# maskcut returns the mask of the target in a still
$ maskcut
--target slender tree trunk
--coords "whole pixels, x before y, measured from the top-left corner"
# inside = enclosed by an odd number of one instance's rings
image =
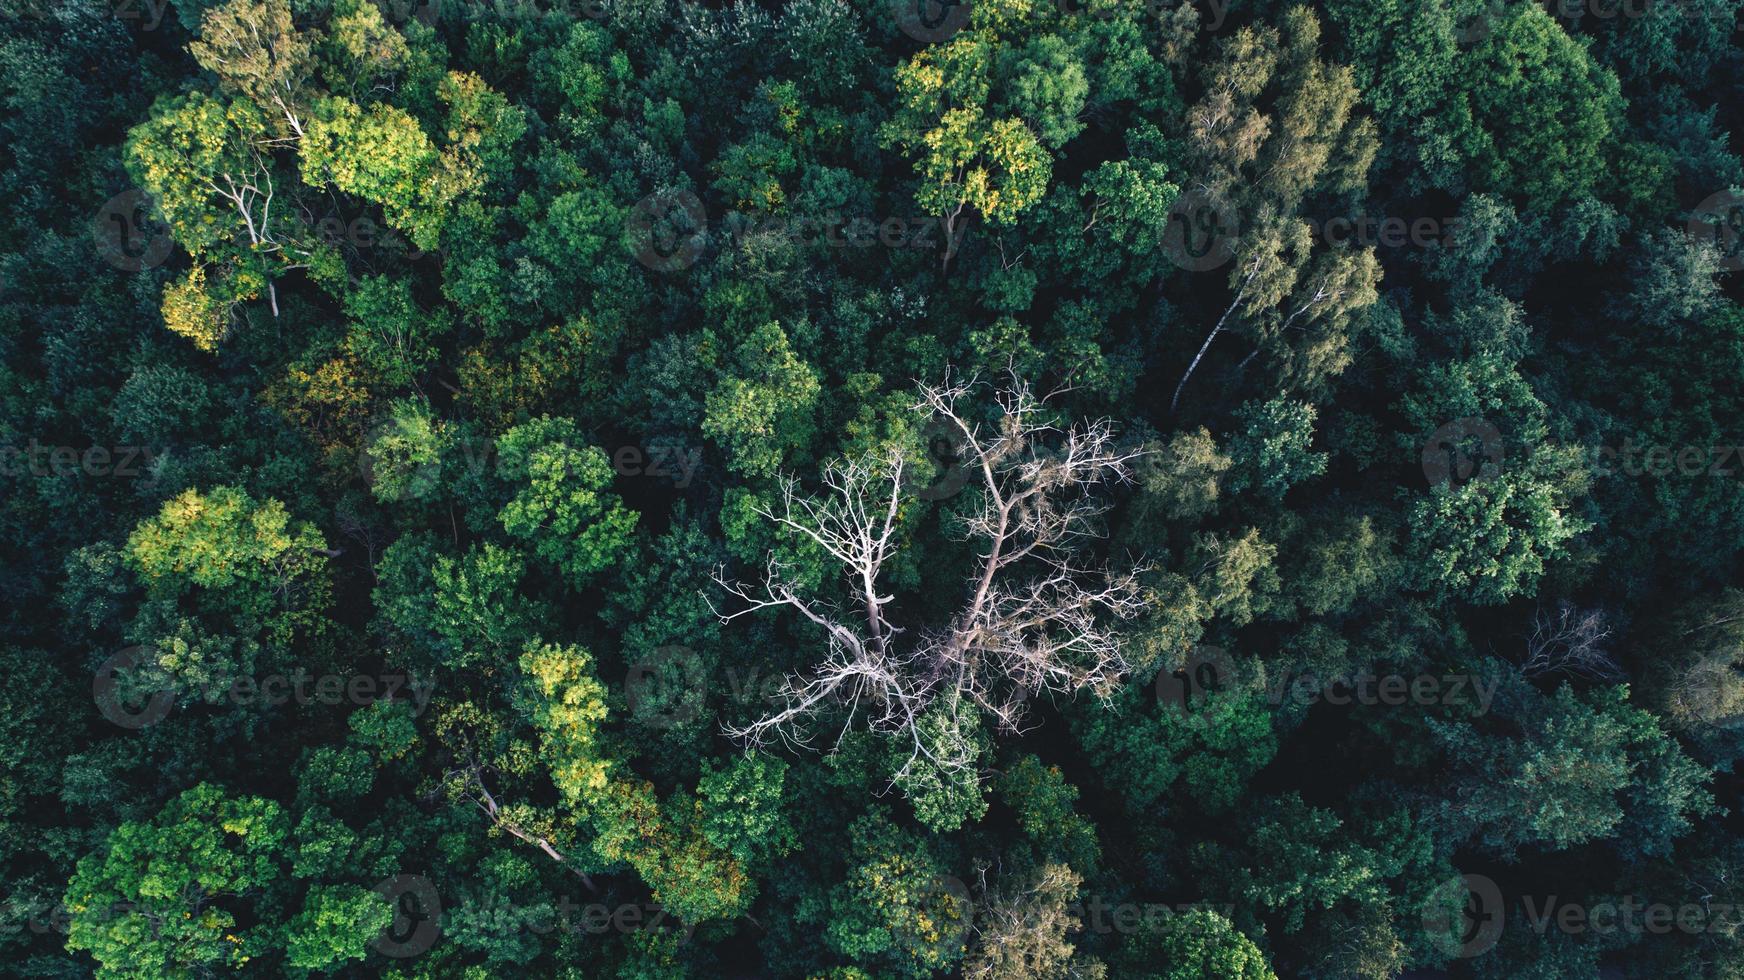
[[[1179,399],[1186,384],[1213,342],[1245,295],[1246,283],[1237,294],[1206,338],[1195,357],[1180,380],[1171,400],[1170,413],[1174,414],[1177,410]]]

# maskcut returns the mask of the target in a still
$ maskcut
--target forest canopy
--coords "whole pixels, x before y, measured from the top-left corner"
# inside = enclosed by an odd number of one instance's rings
[[[0,663],[0,974],[23,977],[794,978],[809,980],[1744,978],[1744,222],[1744,44],[1737,0],[966,0],[0,0]]]

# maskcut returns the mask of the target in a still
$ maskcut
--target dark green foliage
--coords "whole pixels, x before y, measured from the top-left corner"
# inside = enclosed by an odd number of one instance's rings
[[[0,973],[36,977],[489,977],[1385,980],[1403,976],[1700,979],[1744,976],[1739,757],[1744,751],[1744,182],[1740,0],[1548,4],[1498,0],[1199,3],[588,0],[20,0],[0,7],[0,521]],[[1593,915],[1632,904],[1637,924],[1601,929]],[[1070,469],[1087,440],[1113,462]]]

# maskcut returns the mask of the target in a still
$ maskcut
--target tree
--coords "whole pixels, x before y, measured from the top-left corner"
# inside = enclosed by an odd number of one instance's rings
[[[1489,25],[1487,36],[1474,47],[1463,73],[1474,120],[1482,132],[1473,145],[1474,189],[1521,196],[1534,210],[1589,193],[1598,175],[1606,171],[1600,162],[1612,153],[1622,104],[1616,76],[1593,62],[1591,54],[1543,9],[1524,5],[1508,8]],[[1505,132],[1527,138],[1497,138]]]
[[[1218,911],[1196,908],[1165,918],[1159,926],[1145,929],[1127,940],[1115,962],[1124,966],[1127,975],[1158,980],[1188,980],[1199,977],[1213,976],[1238,980],[1275,980],[1276,976],[1259,947]]]
[[[964,962],[963,975],[968,980],[1041,980],[1071,976],[1070,962],[1076,947],[1065,938],[1080,927],[1078,916],[1071,911],[1083,879],[1066,865],[1052,864],[1044,866],[1034,880],[987,898],[976,914],[976,940]]]
[[[532,542],[534,553],[557,566],[572,585],[579,589],[595,575],[616,565],[632,540],[637,515],[624,507],[607,489],[613,478],[611,466],[602,450],[586,445],[572,420],[543,417],[508,430],[498,444],[499,471],[518,491],[499,513],[498,519],[509,536]]]
[[[286,965],[302,969],[331,968],[350,960],[366,958],[367,944],[383,934],[393,922],[395,911],[380,895],[357,885],[312,887],[306,897],[303,910],[289,921],[285,939]]]
[[[919,822],[933,832],[948,832],[984,815],[987,809],[979,771],[973,766],[958,764],[958,760],[984,758],[990,747],[990,740],[980,726],[980,714],[964,711],[952,701],[955,695],[947,694],[944,700],[929,707],[914,723],[919,752],[899,740],[891,745],[891,767],[894,773],[893,781],[913,806]]]
[[[298,147],[303,182],[317,188],[329,185],[382,206],[389,223],[405,232],[416,247],[432,251],[440,246],[442,227],[455,200],[476,187],[481,178],[456,155],[440,151],[410,114],[392,105],[377,104],[365,109],[345,98],[331,97],[316,102]]]
[[[1431,722],[1431,730],[1460,771],[1452,777],[1459,806],[1440,803],[1438,819],[1447,822],[1455,836],[1509,859],[1523,846],[1563,849],[1612,836],[1626,821],[1630,831],[1615,844],[1628,855],[1663,855],[1713,803],[1703,784],[1710,772],[1687,757],[1650,714],[1628,703],[1627,688],[1601,688],[1580,696],[1564,682],[1553,696],[1527,695],[1506,714],[1523,737],[1499,737],[1468,722]]]
[[[277,884],[284,871],[280,863],[290,827],[279,804],[256,797],[232,797],[216,786],[203,783],[175,798],[151,821],[125,823],[115,829],[100,852],[83,858],[68,886],[65,902],[72,914],[67,947],[90,953],[100,964],[99,976],[122,978],[177,975],[239,967],[255,957],[270,955],[273,923],[253,917],[232,904],[232,897],[256,894]]]
[[[1224,860],[1200,872],[1229,877],[1227,887],[1240,897],[1243,906],[1277,919],[1286,933],[1300,934],[1311,920],[1316,928],[1326,927],[1349,909],[1385,908],[1389,897],[1386,886],[1386,856],[1343,826],[1343,820],[1330,810],[1309,806],[1294,794],[1262,802],[1248,818],[1238,866],[1229,867],[1230,855],[1216,855]],[[1209,847],[1198,856],[1208,862],[1214,855]]]
[[[787,855],[800,845],[789,814],[783,808],[787,764],[760,753],[738,756],[717,769],[705,761],[705,772],[696,785],[702,809],[702,832],[712,845],[733,855],[747,869]]]
[[[446,310],[427,311],[420,309],[413,298],[410,280],[371,275],[363,279],[346,295],[346,312],[351,321],[346,344],[350,351],[388,386],[402,388],[413,384],[439,356],[434,343],[451,329],[451,322]]]
[[[124,154],[130,174],[152,198],[174,237],[201,263],[214,262],[224,269],[214,291],[207,286],[203,264],[197,264],[177,293],[165,295],[165,322],[206,349],[214,349],[224,330],[210,326],[215,316],[227,323],[232,306],[268,290],[277,315],[277,296],[270,279],[288,269],[306,265],[313,253],[300,239],[279,189],[271,153],[274,142],[259,108],[240,100],[221,101],[198,92],[158,103],[151,118],[129,132]]]
[[[553,767],[552,778],[565,802],[595,830],[590,850],[607,864],[626,862],[650,885],[655,899],[683,920],[691,923],[741,914],[754,893],[734,850],[744,850],[749,841],[731,839],[699,801],[679,795],[663,806],[651,784],[619,769],[600,747],[599,726],[607,716],[603,687],[591,673],[591,659],[580,649],[548,646],[526,653],[521,662],[530,682],[525,701],[532,720],[541,733],[545,756]],[[460,774],[467,793],[495,824],[587,878],[577,854],[560,849],[548,836],[520,825],[519,812],[501,806],[484,786],[477,768]]]
[[[526,570],[522,556],[492,543],[474,547],[458,558],[438,552],[433,535],[406,535],[383,551],[377,574],[379,579],[371,598],[383,623],[409,642],[417,665],[454,669],[490,663],[519,649],[532,635],[539,611],[526,603],[516,591]]]
[[[1533,678],[1556,673],[1613,681],[1619,679],[1619,670],[1604,647],[1611,633],[1601,609],[1579,610],[1566,601],[1559,605],[1555,613],[1541,609],[1533,616],[1533,630],[1526,640],[1527,656],[1520,670],[1526,677]]]
[[[585,649],[546,645],[521,655],[521,667],[532,686],[529,719],[542,733],[541,746],[551,772],[551,779],[565,799],[580,803],[597,796],[605,789],[611,766],[599,744],[599,728],[607,716],[604,688],[592,674],[592,659]]]
[[[830,914],[825,939],[830,947],[855,962],[897,976],[924,977],[955,965],[964,955],[972,911],[965,887],[951,878],[923,840],[898,828],[876,808],[851,826],[848,876],[829,892]]]
[[[1094,824],[1072,808],[1079,795],[1077,787],[1068,782],[1059,768],[1046,766],[1034,755],[1025,755],[1003,773],[998,782],[998,794],[1017,816],[1025,834],[1033,845],[1039,848],[1045,862],[1059,862],[1092,874],[1100,859],[1100,848]]]
[[[1718,739],[1722,756],[1729,754],[1724,745],[1744,721],[1744,678],[1738,667],[1744,656],[1744,593],[1729,589],[1716,596],[1695,598],[1668,614],[1663,624],[1655,624],[1655,653],[1642,680],[1647,701],[1680,733],[1701,743]]]
[[[813,435],[813,407],[820,389],[818,372],[793,352],[786,334],[776,322],[757,327],[733,353],[729,368],[707,395],[701,431],[721,444],[729,455],[729,467],[748,476],[768,476],[774,474],[788,455],[806,445]]]
[[[240,488],[221,486],[204,493],[190,489],[165,502],[158,515],[140,523],[127,540],[126,557],[152,597],[173,598],[195,590],[221,597],[244,615],[262,617],[276,609],[292,610],[321,595],[323,572],[329,553],[319,532],[307,522],[293,522],[283,505],[274,499],[259,503]]]
[[[206,11],[201,21],[201,36],[188,47],[200,66],[217,75],[226,89],[242,94],[266,111],[274,111],[297,137],[302,137],[308,83],[315,71],[315,47],[320,37],[299,33],[293,25],[289,0],[266,0],[262,3],[234,0]]]
[[[1275,502],[1293,485],[1322,474],[1327,466],[1327,454],[1309,451],[1317,411],[1310,404],[1284,399],[1275,399],[1262,403],[1248,403],[1236,411],[1236,420],[1242,426],[1230,443],[1230,455],[1237,461],[1227,486],[1234,493],[1252,487]]]
[[[390,402],[385,420],[375,431],[365,447],[364,463],[371,493],[382,502],[425,498],[439,489],[443,456],[453,448],[447,428],[434,414],[428,402],[419,398],[402,398]]]
[[[1156,684],[1126,686],[1106,710],[1094,708],[1075,713],[1071,718],[1074,737],[1086,751],[1102,761],[1100,778],[1135,816],[1155,812],[1161,807],[1189,807],[1216,815],[1233,809],[1256,773],[1273,760],[1280,746],[1271,716],[1260,698],[1236,676],[1203,679],[1191,673],[1197,664],[1183,653],[1163,660]],[[1158,703],[1155,696],[1172,678],[1183,679],[1190,693],[1184,704]]]
[[[1001,43],[1001,35],[1028,14],[1027,4],[1003,1],[981,5],[972,11],[970,29],[914,55],[896,70],[897,109],[879,131],[882,144],[907,154],[915,163],[919,182],[914,201],[925,213],[943,216],[945,247],[941,265],[948,268],[961,227],[967,219],[978,216],[994,227],[1009,226],[1046,194],[1053,169],[1049,151],[1065,143],[1082,127],[1077,119],[1089,91],[1084,67],[1074,52],[1056,38],[1042,38],[1026,49]]]
[[[732,732],[754,744],[777,738],[806,741],[802,724],[836,702],[868,711],[872,728],[910,747],[910,760],[947,772],[973,765],[976,754],[962,733],[938,751],[928,711],[936,707],[950,714],[979,707],[1007,731],[1021,726],[1026,698],[1042,693],[1089,691],[1105,698],[1126,671],[1120,635],[1103,622],[1135,617],[1143,604],[1134,574],[1097,571],[1074,561],[1074,545],[1104,508],[1092,494],[1103,483],[1127,481],[1137,451],[1116,448],[1111,422],[1101,421],[1069,429],[1054,445],[1043,442],[1053,431],[1042,415],[1044,403],[1021,381],[998,395],[998,416],[991,426],[974,421],[966,402],[978,385],[923,386],[919,408],[945,421],[959,444],[979,500],[963,519],[964,532],[986,550],[966,586],[964,602],[943,626],[903,640],[904,629],[886,621],[880,575],[892,559],[908,461],[901,452],[831,464],[824,471],[825,497],[805,498],[791,479],[785,484],[780,511],[761,511],[763,518],[813,542],[842,567],[863,625],[851,625],[802,595],[773,556],[760,593],[718,574],[717,583],[746,607],[721,615],[725,622],[766,609],[789,609],[824,632],[827,654],[807,675],[792,678],[782,709]],[[965,733],[965,723],[953,722],[938,731]]]
[[[1213,220],[1212,232],[1234,259],[1228,279],[1231,296],[1175,387],[1169,410],[1175,412],[1188,382],[1224,328],[1241,328],[1253,348],[1241,365],[1266,352],[1289,388],[1312,390],[1350,363],[1348,331],[1357,313],[1375,302],[1380,269],[1372,248],[1356,249],[1341,243],[1315,242],[1310,225],[1296,216],[1310,191],[1337,198],[1362,189],[1376,148],[1373,124],[1355,113],[1358,92],[1349,69],[1328,64],[1317,58],[1320,24],[1306,8],[1294,8],[1285,16],[1283,29],[1245,28],[1221,44],[1221,58],[1206,69],[1206,96],[1188,111],[1188,166],[1201,176],[1202,212]],[[1272,115],[1262,113],[1257,102],[1268,90],[1277,92]]]
[[[1419,583],[1439,595],[1458,596],[1480,604],[1498,604],[1529,589],[1574,537],[1590,527],[1570,506],[1588,487],[1587,462],[1577,449],[1550,444],[1545,437],[1544,405],[1505,355],[1493,349],[1473,357],[1440,364],[1424,372],[1423,388],[1408,395],[1402,406],[1417,432],[1400,440],[1428,460],[1443,452],[1456,454],[1448,479],[1426,463],[1425,473],[1435,475],[1426,493],[1414,494],[1407,515],[1410,553]],[[1465,459],[1475,471],[1460,474],[1457,459]]]

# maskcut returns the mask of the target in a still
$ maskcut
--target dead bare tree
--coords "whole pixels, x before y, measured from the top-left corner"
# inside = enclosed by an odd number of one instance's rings
[[[966,584],[962,606],[940,627],[909,630],[889,622],[885,612],[893,597],[880,588],[880,574],[895,549],[908,460],[900,451],[828,465],[823,475],[823,493],[806,497],[789,477],[778,507],[760,513],[772,523],[815,544],[840,564],[851,585],[851,613],[802,596],[773,557],[754,588],[717,570],[715,582],[743,605],[733,612],[716,611],[724,623],[766,609],[790,609],[823,630],[827,643],[822,660],[807,673],[790,677],[781,709],[727,734],[757,745],[776,739],[806,744],[808,723],[830,706],[846,706],[845,732],[864,708],[873,730],[912,742],[911,764],[922,759],[948,772],[975,764],[972,747],[930,747],[917,724],[924,712],[982,709],[1007,731],[1020,727],[1026,700],[1044,692],[1069,695],[1084,690],[1106,697],[1129,668],[1113,621],[1133,618],[1144,608],[1136,572],[1116,573],[1077,562],[1080,544],[1097,533],[1097,519],[1107,507],[1094,494],[1100,484],[1127,481],[1140,451],[1118,448],[1107,419],[1061,430],[1042,419],[1046,401],[1016,377],[997,396],[998,418],[991,424],[977,423],[964,406],[981,385],[973,380],[922,388],[915,410],[945,421],[978,502],[961,524],[965,537],[982,545],[975,572]]]
[[[1527,657],[1520,667],[1524,676],[1531,678],[1557,673],[1575,675],[1592,680],[1613,681],[1623,678],[1622,671],[1603,647],[1611,632],[1600,609],[1580,610],[1564,600],[1553,614],[1541,608],[1534,615],[1532,632],[1527,639]]]

